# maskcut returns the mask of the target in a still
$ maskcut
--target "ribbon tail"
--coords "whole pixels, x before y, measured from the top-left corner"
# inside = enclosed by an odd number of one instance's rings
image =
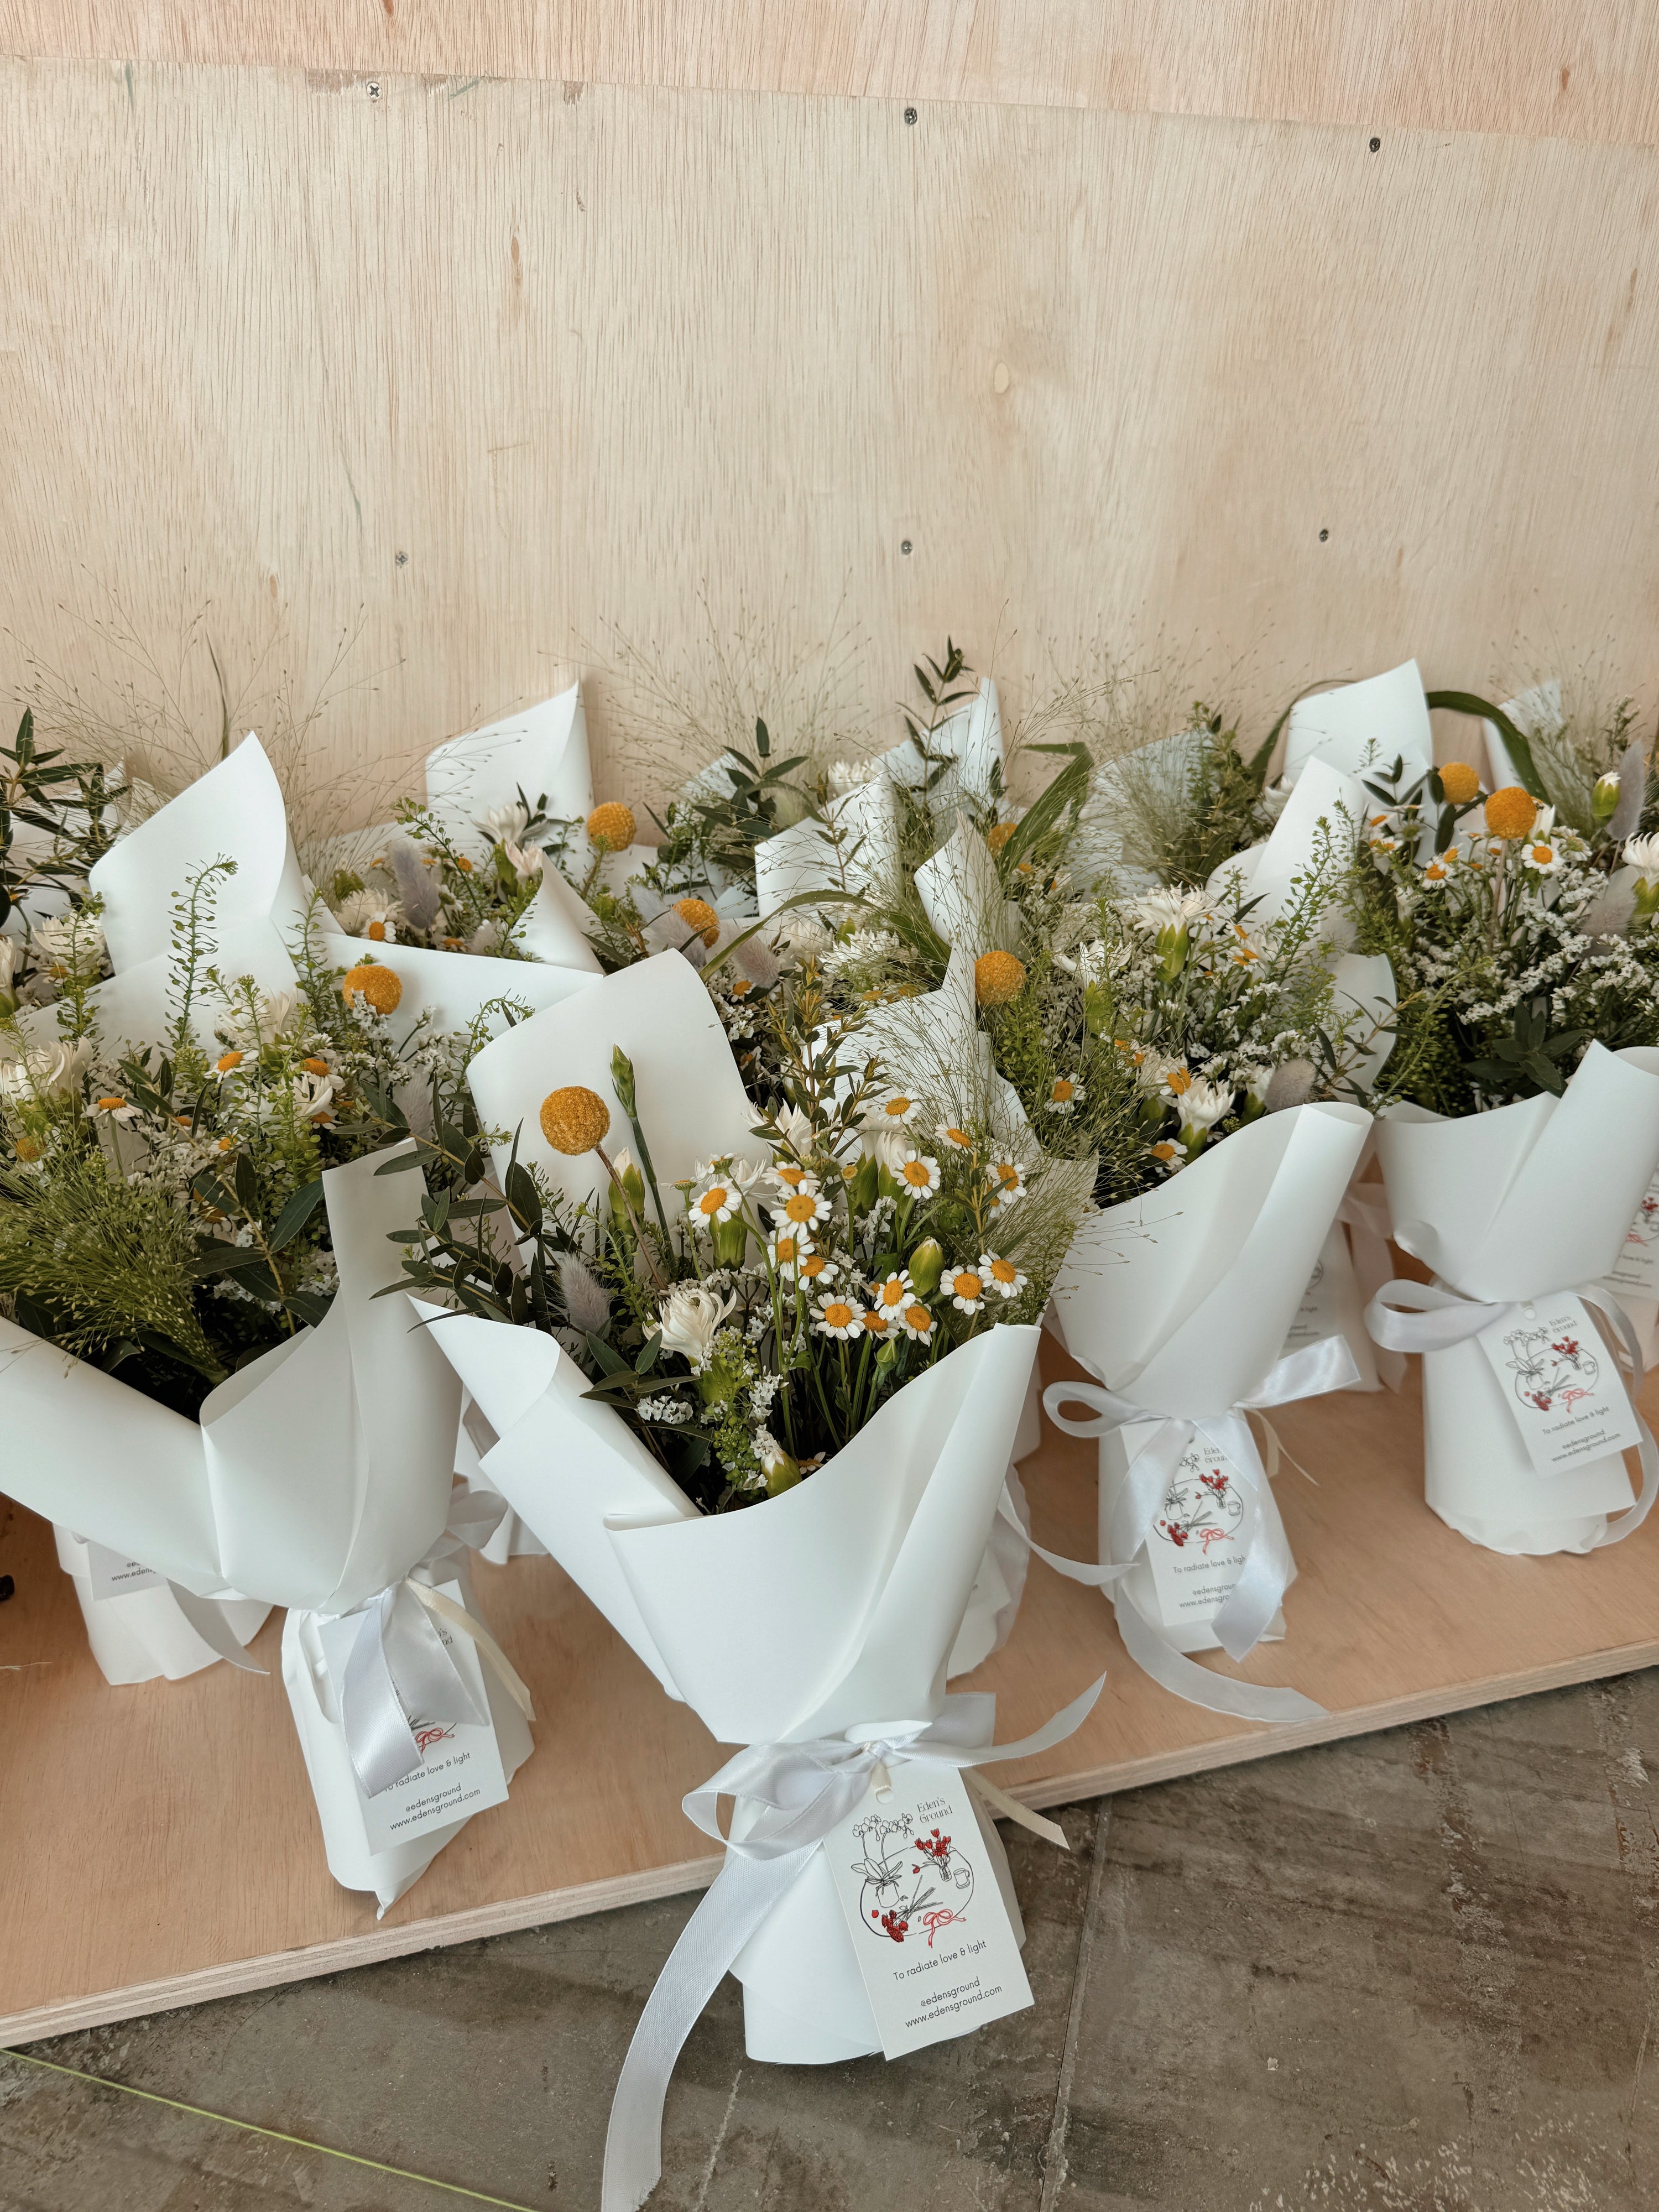
[[[1142,1671],[1174,1695],[1198,1706],[1234,1717],[1282,1724],[1322,1720],[1328,1717],[1326,1709],[1294,1690],[1238,1683],[1199,1665],[1186,1656],[1174,1651],[1143,1615],[1126,1592],[1115,1600],[1117,1627],[1127,1650]]]
[[[618,2079],[607,2132],[600,2212],[637,2212],[660,2179],[662,2118],[667,2087],[676,2062],[690,2032],[742,1950],[804,1870],[817,1845],[816,1840],[793,1852],[766,1859],[731,1855],[683,1932],[642,2011]]]
[[[202,1598],[169,1581],[167,1587],[190,1626],[219,1656],[239,1669],[264,1676],[269,1672],[252,1661],[235,1638],[217,1602]]]
[[[1126,1565],[1103,1565],[1073,1560],[1055,1553],[1036,1542],[1030,1531],[1018,1516],[1005,1488],[998,1510],[1030,1553],[1059,1575],[1087,1587],[1103,1589],[1109,1587],[1129,1571]]]
[[[967,1784],[997,1816],[1009,1820],[1064,1850],[1069,1850],[1069,1844],[1062,1829],[1000,1790],[976,1768],[963,1769]]]
[[[436,1589],[411,1579],[406,1585],[422,1607],[466,1634],[477,1646],[481,1657],[490,1666],[527,1720],[535,1719],[530,1692],[490,1632],[478,1620]]]

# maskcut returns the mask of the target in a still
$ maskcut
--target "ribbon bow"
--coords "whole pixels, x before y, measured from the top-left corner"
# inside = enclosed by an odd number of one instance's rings
[[[1464,1342],[1537,1301],[1483,1302],[1467,1297],[1437,1278],[1430,1285],[1401,1279],[1387,1282],[1372,1298],[1365,1312],[1366,1328],[1377,1343],[1395,1352],[1430,1353]],[[1570,1293],[1603,1315],[1616,1333],[1614,1352],[1629,1371],[1620,1370],[1638,1426],[1642,1486],[1634,1506],[1614,1523],[1608,1523],[1587,1548],[1599,1548],[1624,1540],[1644,1522],[1659,1494],[1659,1448],[1637,1403],[1645,1370],[1637,1334],[1622,1306],[1597,1286],[1578,1286]]]
[[[820,1843],[856,1809],[872,1784],[878,1797],[889,1788],[887,1768],[914,1759],[963,1768],[1038,1753],[1070,1735],[1091,1711],[1103,1686],[1103,1676],[1035,1734],[1008,1745],[990,1744],[994,1699],[976,1694],[947,1697],[938,1719],[895,1721],[848,1729],[842,1737],[750,1746],[682,1802],[696,1826],[721,1841],[716,1809],[720,1795],[739,1796],[760,1809],[742,1838],[727,1839],[726,1862],[681,1936],[644,2008],[618,2079],[607,2135],[601,2212],[635,2212],[660,2179],[662,2110],[672,2069],[690,2031],[746,1944],[796,1881]],[[1063,1834],[979,1780],[981,1792],[1064,1845]]]
[[[421,1767],[422,1753],[410,1722],[412,1715],[424,1722],[483,1723],[476,1705],[435,1625],[436,1620],[468,1636],[528,1720],[534,1717],[529,1691],[488,1630],[471,1614],[419,1577],[465,1547],[476,1550],[486,1543],[508,1508],[493,1492],[476,1491],[458,1495],[445,1532],[410,1574],[377,1593],[345,1617],[360,1620],[338,1692],[342,1722],[350,1761],[366,1795],[374,1796]]]
[[[1246,1413],[1345,1388],[1359,1379],[1350,1347],[1335,1334],[1279,1359],[1255,1393],[1218,1415],[1187,1418],[1148,1409],[1098,1383],[1068,1382],[1048,1386],[1042,1402],[1050,1419],[1068,1435],[1097,1438],[1129,1425],[1145,1425],[1150,1431],[1134,1452],[1109,1515],[1108,1537],[1114,1564],[1094,1566],[1066,1560],[1032,1546],[1048,1565],[1073,1579],[1104,1589],[1120,1583],[1149,1540],[1180,1462],[1200,1437],[1233,1466],[1239,1477],[1245,1517],[1239,1534],[1247,1550],[1243,1572],[1211,1625],[1218,1642],[1235,1662],[1247,1656],[1271,1624],[1294,1573],[1294,1565]],[[1113,1600],[1123,1644],[1141,1669],[1182,1699],[1237,1717],[1279,1723],[1323,1718],[1325,1709],[1297,1691],[1233,1683],[1173,1650],[1126,1589],[1115,1589]],[[1094,1407],[1097,1418],[1076,1422],[1059,1409],[1070,1401]]]

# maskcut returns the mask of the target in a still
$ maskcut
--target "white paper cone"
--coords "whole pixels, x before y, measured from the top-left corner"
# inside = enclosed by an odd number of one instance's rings
[[[896,890],[900,836],[898,803],[893,785],[885,775],[879,774],[829,802],[826,823],[809,817],[758,843],[755,849],[757,908],[763,918],[776,912],[790,899],[813,891],[884,893]]]
[[[1545,1094],[1487,1112],[1450,1120],[1406,1103],[1393,1108],[1377,1121],[1377,1142],[1398,1243],[1463,1296],[1487,1303],[1528,1300],[1594,1284],[1610,1272],[1659,1159],[1659,1050],[1634,1047],[1614,1054],[1593,1042],[1560,1099]],[[1469,1341],[1423,1355],[1426,1502],[1449,1525],[1484,1547],[1511,1554],[1587,1551],[1605,1534],[1607,1517],[1633,1503],[1622,1456],[1614,1455],[1543,1478],[1535,1473],[1504,1389],[1479,1345]]]
[[[493,1486],[482,1467],[481,1455],[493,1449],[499,1440],[478,1409],[465,1394],[455,1452],[454,1472],[470,1493],[493,1492]],[[479,1548],[477,1555],[493,1565],[504,1565],[513,1556],[547,1556],[546,1547],[510,1505],[489,1540]]]
[[[407,1842],[376,1850],[369,1843],[343,1727],[318,1632],[318,1613],[292,1609],[285,1619],[282,1653],[283,1674],[319,1820],[330,1872],[343,1887],[374,1893],[382,1913],[412,1887],[438,1855],[466,1826],[471,1814]],[[490,1667],[483,1668],[483,1680],[507,1781],[533,1748],[527,1722]],[[422,1576],[426,1580],[458,1579],[466,1609],[480,1618],[465,1556],[444,1561],[441,1575]]]
[[[948,772],[928,795],[934,808],[951,805],[959,793],[985,804],[993,798],[1005,760],[998,692],[993,678],[985,677],[974,700],[947,718],[931,734],[927,749],[933,763],[950,763]],[[882,768],[895,783],[920,790],[925,786],[929,763],[909,736],[883,757]]]
[[[960,820],[950,840],[915,872],[915,887],[929,921],[951,948],[963,951],[974,961],[992,949],[1017,951],[1020,939],[1020,918],[1002,894],[995,861],[981,834]]]
[[[219,1662],[222,1656],[193,1627],[166,1584],[135,1589],[111,1598],[95,1597],[88,1548],[70,1529],[54,1527],[59,1564],[73,1581],[94,1658],[111,1686],[125,1686],[160,1679],[183,1680]],[[255,1600],[211,1600],[230,1635],[244,1648],[258,1632],[272,1608]]]
[[[757,1162],[769,1155],[751,1133],[757,1117],[706,988],[688,962],[672,950],[596,981],[498,1037],[471,1061],[467,1078],[486,1126],[519,1133],[519,1158],[539,1168],[571,1205],[596,1196],[607,1179],[594,1153],[571,1157],[555,1151],[544,1136],[538,1116],[541,1100],[555,1089],[580,1085],[604,1099],[612,1118],[605,1148],[613,1156],[633,1141],[611,1085],[611,1053],[620,1047],[635,1065],[639,1119],[647,1135],[665,1207],[677,1201],[672,1185],[714,1157],[726,1155]],[[497,1172],[504,1175],[511,1146],[495,1151]]]
[[[1309,760],[1316,757],[1332,767],[1354,775],[1386,775],[1397,757],[1402,757],[1407,786],[1433,765],[1432,735],[1429,711],[1417,662],[1413,659],[1381,675],[1297,701],[1291,709],[1286,733],[1285,781],[1294,786]]]
[[[1502,705],[1504,714],[1527,738],[1553,733],[1562,726],[1562,688],[1559,679],[1552,679],[1537,685]],[[1489,787],[1493,791],[1521,786],[1522,781],[1496,724],[1484,720],[1482,726],[1489,760]]]
[[[458,850],[477,856],[489,850],[490,840],[477,826],[477,817],[489,810],[512,806],[521,791],[532,806],[544,794],[550,817],[584,822],[594,806],[584,708],[580,684],[541,702],[440,744],[427,757],[425,776],[428,807]]]

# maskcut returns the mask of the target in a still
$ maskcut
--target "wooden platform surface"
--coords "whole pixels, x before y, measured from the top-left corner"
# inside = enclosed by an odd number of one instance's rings
[[[71,1583],[58,1569],[47,1526],[1,1502],[0,1565],[18,1583],[0,1623],[0,2043],[25,2040],[705,1885],[718,1865],[678,1808],[724,1756],[695,1717],[669,1700],[551,1562],[534,1559],[480,1571],[480,1601],[536,1698],[536,1748],[505,1806],[479,1816],[386,1918],[329,1877],[278,1669],[279,1618],[255,1641],[264,1679],[217,1666],[185,1682],[110,1689],[89,1659]],[[1510,1559],[1483,1553],[1444,1528],[1422,1504],[1419,1411],[1412,1395],[1338,1397],[1283,1413],[1279,1434],[1316,1480],[1285,1469],[1276,1487],[1301,1573],[1286,1601],[1289,1636],[1236,1671],[1256,1681],[1294,1685],[1328,1706],[1326,1721],[1275,1729],[1207,1713],[1160,1692],[1126,1658],[1104,1600],[1034,1564],[1013,1639],[969,1684],[997,1691],[1000,1737],[1023,1735],[1106,1668],[1107,1689],[1084,1729],[1043,1759],[997,1770],[997,1780],[1036,1806],[1121,1789],[1659,1662],[1659,1522],[1594,1559]],[[1045,1448],[1025,1468],[1040,1539],[1075,1556],[1093,1556],[1093,1449],[1045,1430]],[[1051,1375],[1066,1365],[1045,1339]]]

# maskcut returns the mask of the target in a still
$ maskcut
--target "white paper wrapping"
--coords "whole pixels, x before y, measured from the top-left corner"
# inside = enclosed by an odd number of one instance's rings
[[[1213,1420],[1259,1397],[1280,1352],[1370,1127],[1370,1114],[1349,1105],[1318,1103],[1262,1118],[1223,1140],[1160,1188],[1091,1217],[1082,1224],[1054,1287],[1051,1322],[1068,1351],[1112,1392],[1154,1416]],[[1217,1648],[1208,1629],[1166,1629],[1159,1617],[1150,1569],[1142,1557],[1115,1586],[1114,1601],[1174,1652]],[[1101,1563],[1115,1565],[1109,1523],[1127,1462],[1146,1433],[1121,1429],[1101,1438]],[[1181,1694],[1198,1697],[1203,1687],[1182,1669],[1168,1669],[1166,1686],[1182,1681]],[[1218,1710],[1237,1710],[1236,1685],[1217,1677]],[[1125,1640],[1146,1641],[1131,1621]],[[1263,1488],[1263,1513],[1272,1514],[1271,1492]]]
[[[544,701],[441,744],[427,756],[425,778],[428,807],[458,849],[476,857],[490,850],[491,838],[477,826],[477,817],[489,810],[511,807],[521,791],[531,805],[544,796],[550,818],[585,822],[594,804],[583,699],[580,683]]]
[[[1552,734],[1562,726],[1562,687],[1559,679],[1549,679],[1502,704],[1502,712],[1528,738]],[[1522,781],[1496,723],[1482,721],[1489,765],[1489,787],[1492,791],[1520,786]]]
[[[1377,1143],[1399,1246],[1431,1268],[1437,1281],[1465,1297],[1491,1304],[1534,1299],[1594,1284],[1610,1273],[1659,1160],[1659,1050],[1633,1047],[1614,1054],[1593,1042],[1560,1100],[1546,1094],[1464,1118],[1447,1119],[1407,1103],[1393,1106],[1377,1122]],[[1607,1539],[1608,1516],[1631,1507],[1634,1498],[1621,1455],[1547,1477],[1535,1474],[1504,1391],[1480,1346],[1469,1340],[1423,1355],[1426,1503],[1450,1526],[1484,1547],[1508,1553],[1585,1553]]]
[[[944,1700],[946,1666],[983,1559],[1026,1401],[1038,1330],[997,1327],[907,1384],[828,1465],[783,1496],[724,1516],[699,1516],[613,1410],[583,1398],[588,1382],[551,1338],[466,1316],[434,1322],[431,1331],[501,1441],[481,1460],[485,1479],[512,1504],[671,1692],[691,1704],[718,1741],[736,1745],[805,1739],[886,1718],[932,1719]],[[828,1872],[810,1870],[737,1966],[773,2029],[750,2028],[751,2056],[829,2060],[879,2045]]]
[[[944,720],[928,737],[928,752],[932,763],[948,763],[945,776],[935,784],[928,797],[935,808],[950,805],[960,793],[986,804],[994,796],[1005,758],[999,697],[994,679],[983,677],[975,698]],[[921,791],[926,784],[930,762],[908,735],[883,757],[883,769],[894,782]]]
[[[1405,786],[1433,765],[1432,727],[1418,664],[1413,659],[1382,674],[1299,700],[1291,708],[1286,729],[1285,781],[1294,786],[1310,759],[1317,758],[1351,775],[1386,775],[1397,756],[1403,758]]]
[[[334,1686],[324,1659],[317,1612],[290,1610],[285,1619],[282,1650],[283,1674],[319,1820],[330,1871],[343,1887],[374,1893],[380,1915],[410,1888],[443,1848],[464,1829],[470,1815],[390,1848],[374,1849],[369,1841]],[[482,1680],[508,1783],[533,1748],[529,1723],[491,1668],[484,1667]],[[416,1570],[416,1578],[430,1584],[458,1581],[466,1611],[481,1619],[465,1553]]]
[[[82,1610],[92,1656],[111,1686],[127,1686],[158,1679],[183,1680],[220,1661],[222,1654],[200,1635],[166,1583],[134,1589],[112,1597],[95,1597],[88,1546],[72,1532],[60,1526],[53,1528],[59,1564],[72,1580]],[[233,1598],[211,1601],[227,1635],[244,1648],[258,1632],[272,1608],[262,1601]]]

